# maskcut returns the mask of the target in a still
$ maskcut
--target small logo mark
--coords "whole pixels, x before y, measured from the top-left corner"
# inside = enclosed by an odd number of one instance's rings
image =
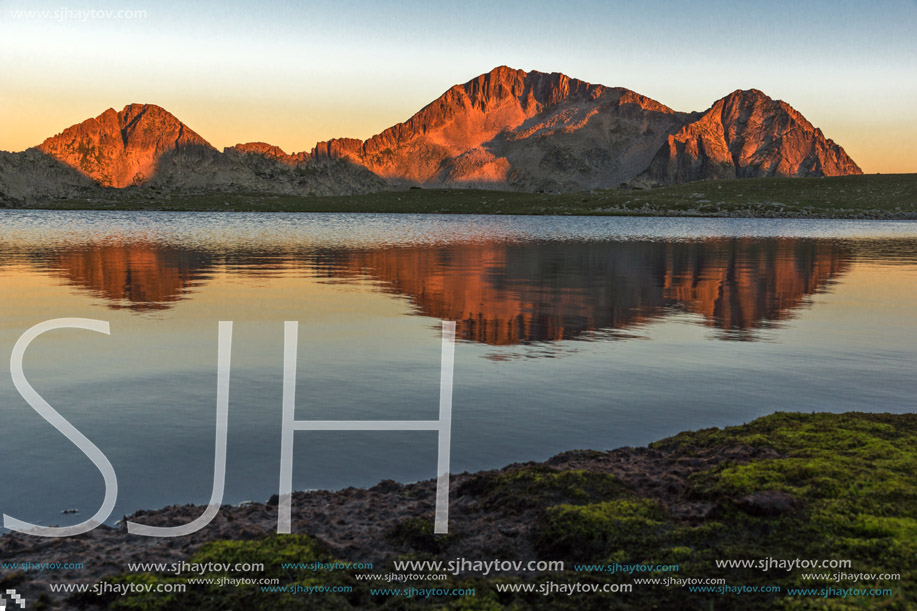
[[[26,600],[18,594],[16,590],[12,589],[6,589],[5,595],[0,593],[0,611],[7,611],[7,596],[15,604],[19,606],[21,609],[25,609]]]

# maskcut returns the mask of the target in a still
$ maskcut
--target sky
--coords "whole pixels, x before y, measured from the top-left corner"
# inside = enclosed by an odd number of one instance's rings
[[[704,110],[735,89],[757,88],[790,104],[837,143],[868,173],[917,172],[917,0],[770,2],[676,0],[610,1],[397,1],[269,2],[55,1],[0,0],[0,150],[20,151],[76,123],[131,103],[153,103],[164,107],[218,148],[249,141],[266,141],[292,153],[311,149],[316,142],[336,137],[366,138],[406,119],[448,89],[501,65],[564,74],[594,83],[627,87],[680,111]]]

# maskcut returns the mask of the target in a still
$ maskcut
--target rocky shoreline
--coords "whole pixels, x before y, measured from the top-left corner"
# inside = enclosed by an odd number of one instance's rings
[[[917,211],[843,208],[827,210],[801,209],[787,209],[781,205],[762,203],[739,209],[726,207],[674,209],[650,206],[635,208],[624,206],[607,206],[586,210],[540,209],[536,212],[489,210],[462,211],[449,207],[443,207],[422,211],[403,211],[408,213],[453,214],[482,214],[606,216],[695,218],[764,218],[768,219],[859,220],[917,220]],[[142,207],[113,204],[104,200],[76,200],[71,208],[64,202],[57,202],[51,209],[60,210],[155,211],[236,212],[282,212],[286,210],[264,209],[260,207],[242,210],[229,202],[221,206],[187,208],[174,206],[169,203],[156,204],[152,202]],[[0,209],[49,209],[41,205],[27,205],[17,201],[3,200],[0,193]],[[398,213],[384,208],[379,209],[369,208],[355,210],[343,209],[339,212]],[[317,205],[317,210],[296,210],[300,212],[333,212]]]
[[[404,557],[605,560],[612,549],[662,562],[706,528],[770,528],[792,523],[799,531],[798,538],[777,536],[768,553],[788,552],[811,535],[808,520],[825,500],[821,493],[810,495],[808,478],[818,478],[818,473],[793,474],[785,468],[802,457],[811,463],[838,453],[837,464],[857,459],[855,447],[832,446],[837,438],[859,437],[861,447],[886,442],[901,450],[917,438],[917,415],[861,414],[776,414],[739,427],[684,433],[642,448],[566,452],[543,462],[514,464],[497,470],[452,475],[449,535],[432,536],[435,484],[434,480],[405,484],[386,480],[369,489],[299,492],[293,495],[293,532],[310,537],[334,559],[384,566],[392,560]],[[63,539],[41,539],[14,533],[0,536],[0,557],[5,562],[57,563],[82,562],[83,570],[4,572],[0,584],[53,608],[70,607],[75,601],[49,592],[48,583],[93,583],[106,578],[124,578],[129,562],[183,562],[220,541],[257,542],[273,538],[277,520],[276,497],[266,502],[224,506],[211,524],[191,537],[156,539],[127,535],[123,519],[118,527],[101,527],[85,535]],[[184,524],[200,515],[203,507],[187,505],[134,513],[129,519],[156,526]],[[694,543],[714,548],[743,543],[742,534],[725,532]],[[879,489],[889,484],[886,466],[873,472],[864,464],[863,480]],[[916,494],[914,472],[901,474],[904,484],[896,493],[903,504]],[[747,487],[721,480],[742,470],[764,475]],[[913,558],[904,566],[895,566],[896,573],[916,570]],[[916,510],[901,505],[910,520]],[[818,554],[820,549],[791,550]],[[881,508],[886,515],[898,506]]]
[[[499,499],[487,494],[487,482],[536,468],[552,474],[573,470],[613,475],[641,496],[657,499],[674,514],[683,519],[701,519],[715,509],[715,501],[691,499],[687,479],[693,474],[728,461],[740,464],[751,460],[778,456],[774,451],[743,446],[714,448],[690,459],[674,456],[674,452],[647,448],[622,448],[608,452],[571,450],[541,463],[514,464],[498,470],[454,475],[451,480],[450,555],[471,558],[533,558],[537,556],[533,540],[538,505],[522,503],[510,511],[498,511]],[[16,589],[33,600],[46,591],[48,581],[88,583],[123,572],[130,562],[184,562],[206,543],[223,540],[250,540],[268,537],[277,530],[276,497],[264,503],[255,502],[223,507],[210,525],[192,536],[173,539],[154,539],[129,535],[124,524],[128,519],[153,526],[172,526],[188,523],[200,515],[205,507],[192,505],[171,506],[156,510],[142,510],[122,519],[118,528],[103,526],[84,536],[64,539],[39,539],[15,533],[0,536],[0,556],[7,562],[57,563],[84,562],[86,569],[60,572],[27,573]],[[430,521],[434,513],[435,480],[404,484],[389,480],[368,489],[349,488],[339,491],[296,492],[293,496],[293,532],[307,534],[325,543],[337,558],[354,562],[371,562],[377,565],[411,550],[412,544],[431,548],[417,541],[400,542],[391,536],[403,523],[413,520]],[[749,498],[751,505],[762,504]]]

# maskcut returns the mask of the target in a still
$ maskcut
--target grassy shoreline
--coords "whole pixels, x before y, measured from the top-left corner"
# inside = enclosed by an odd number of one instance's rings
[[[596,190],[574,193],[529,193],[466,189],[415,189],[348,196],[305,196],[257,193],[171,193],[147,187],[134,187],[123,189],[103,189],[86,197],[48,201],[22,206],[30,209],[287,212],[340,212],[559,215],[694,216],[808,218],[864,218],[917,219],[917,174],[891,174],[813,178],[763,178],[705,181],[652,189],[624,189]]]
[[[278,579],[281,586],[336,589],[312,595],[264,591],[257,585],[195,585],[183,594],[73,594],[64,604],[80,608],[149,609],[371,609],[587,609],[846,609],[913,609],[917,586],[917,414],[777,413],[738,426],[685,432],[641,448],[567,452],[542,463],[514,464],[498,470],[453,475],[450,534],[432,535],[432,481],[404,485],[385,481],[370,489],[295,493],[293,500],[294,535],[276,535],[276,501],[222,508],[218,521],[194,537],[159,542],[137,541],[118,529],[102,528],[82,537],[64,540],[52,549],[21,535],[0,536],[0,554],[9,559],[78,556],[99,560],[71,580],[101,579],[116,586],[185,582],[170,571],[125,572],[130,556],[143,562],[185,560],[194,564],[260,562],[266,567],[258,576]],[[421,578],[406,583],[386,581],[395,560],[448,561],[458,558],[477,560],[564,560],[564,570],[450,575],[444,580]],[[631,593],[544,594],[537,589],[552,583],[633,584]],[[746,587],[744,593],[708,591],[636,580],[636,578],[721,579],[732,588]],[[44,581],[62,578],[51,572],[5,575],[0,583],[38,597]],[[141,522],[183,523],[200,514],[201,507],[173,507],[138,514]],[[757,565],[763,560],[850,560],[850,566],[826,570]],[[475,589],[473,597],[392,595],[383,589],[406,587]],[[305,568],[310,563],[369,562],[374,569],[327,571]],[[883,589],[882,595],[823,596],[813,592],[825,589]],[[652,565],[655,569],[636,572],[595,570],[613,563]],[[717,566],[717,560],[752,559],[755,566]],[[209,579],[253,577],[220,570],[203,575]],[[835,579],[837,571],[862,577]],[[808,587],[810,595],[790,590]],[[658,569],[678,565],[678,571]]]

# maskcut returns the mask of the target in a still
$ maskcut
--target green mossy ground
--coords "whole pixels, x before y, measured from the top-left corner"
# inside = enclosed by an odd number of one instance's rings
[[[638,496],[612,475],[576,470],[557,472],[543,466],[528,466],[472,479],[459,493],[473,495],[497,511],[512,514],[525,505],[538,507],[533,540],[539,558],[567,559],[567,572],[534,576],[535,583],[630,583],[628,575],[572,572],[572,562],[679,564],[679,573],[641,574],[637,577],[724,577],[731,586],[782,585],[783,594],[737,594],[690,593],[687,588],[639,585],[629,594],[552,595],[496,593],[493,582],[522,583],[523,578],[450,578],[450,582],[412,583],[416,587],[475,587],[476,597],[421,600],[371,595],[368,582],[356,580],[351,571],[319,572],[282,570],[281,562],[329,561],[333,556],[321,545],[306,536],[273,536],[264,540],[216,542],[201,549],[191,562],[265,562],[265,576],[280,578],[282,584],[350,586],[352,593],[299,595],[261,593],[258,587],[192,587],[184,596],[130,596],[102,601],[73,598],[72,603],[104,602],[117,609],[404,609],[427,608],[468,609],[689,609],[917,609],[917,414],[815,414],[777,413],[742,426],[683,433],[652,445],[675,459],[697,456],[714,447],[771,448],[768,458],[741,463],[728,460],[690,476],[692,497],[715,502],[717,509],[703,520],[677,521],[658,500]],[[853,562],[847,573],[898,573],[901,580],[848,583],[801,579],[801,573],[835,571],[716,569],[715,559],[848,559]],[[413,550],[403,557],[450,559],[447,540],[437,543],[429,522],[414,520],[390,534]],[[773,489],[791,494],[799,503],[799,510],[768,517],[748,513],[739,501],[745,494]],[[786,596],[786,587],[893,588],[892,596],[829,598]],[[174,579],[166,576],[130,575],[113,580],[146,582]]]
[[[544,465],[538,465],[504,472],[483,474],[460,487],[458,491],[459,495],[467,494],[480,497],[486,507],[506,511],[522,511],[533,506],[548,506],[571,501],[585,503],[619,495],[624,489],[613,475],[582,470],[568,470],[560,472]]]
[[[250,193],[172,194],[145,187],[103,190],[90,198],[50,201],[28,207],[54,209],[149,210],[186,211],[444,213],[566,215],[647,215],[668,214],[694,216],[717,215],[760,216],[820,216],[841,217],[917,215],[917,174],[892,174],[812,178],[770,178],[703,181],[646,190],[617,189],[570,193],[529,193],[458,189],[417,189],[383,192],[354,196],[302,196]]]

